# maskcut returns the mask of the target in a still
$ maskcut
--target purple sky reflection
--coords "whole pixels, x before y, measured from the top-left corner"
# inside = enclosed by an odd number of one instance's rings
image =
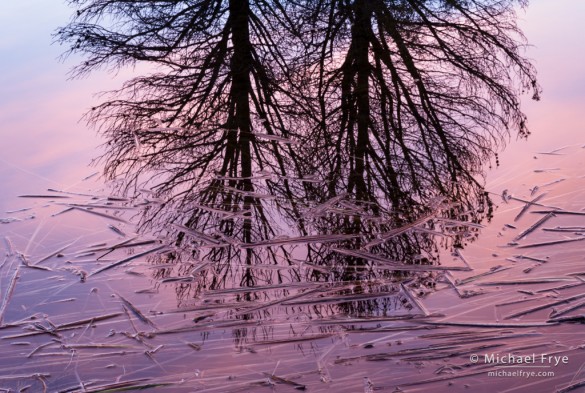
[[[68,80],[67,72],[78,60],[70,58],[64,63],[57,60],[64,48],[51,44],[51,33],[59,26],[66,24],[72,11],[61,0],[0,1],[0,139],[0,213],[15,206],[14,197],[25,192],[41,192],[48,187],[70,187],[98,169],[86,168],[91,159],[98,151],[99,139],[79,119],[86,110],[97,102],[94,93],[117,86],[111,74],[97,73],[83,80]],[[585,108],[585,54],[581,20],[585,13],[585,2],[577,0],[532,0],[526,12],[520,10],[521,24],[532,46],[527,54],[535,60],[544,92],[540,103],[532,103],[527,97],[525,107],[533,135],[526,142],[513,137],[500,159],[501,167],[490,174],[488,182],[532,157],[535,152],[571,144],[585,144],[582,132],[585,128],[585,120],[582,115]]]

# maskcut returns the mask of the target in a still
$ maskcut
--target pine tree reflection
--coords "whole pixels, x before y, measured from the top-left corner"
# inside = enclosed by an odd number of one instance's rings
[[[336,324],[338,317],[368,318],[417,313],[407,295],[408,288],[432,288],[434,276],[440,274],[440,254],[473,240],[480,222],[491,215],[491,205],[478,178],[511,130],[527,136],[525,117],[520,108],[519,93],[532,90],[537,99],[539,90],[531,63],[521,56],[522,35],[515,23],[515,1],[329,1],[315,0],[296,2],[220,0],[205,2],[163,2],[89,1],[69,25],[56,33],[61,41],[71,43],[71,53],[84,52],[88,58],[76,71],[80,75],[102,66],[118,67],[143,62],[160,67],[158,73],[130,80],[113,98],[89,113],[89,122],[100,125],[109,142],[104,157],[108,177],[124,179],[119,187],[130,194],[149,187],[161,203],[149,203],[144,210],[141,228],[163,234],[176,249],[152,262],[159,266],[154,278],[175,287],[180,308],[195,311],[195,325],[236,326],[238,322],[264,322]],[[251,335],[239,330],[238,342]],[[110,15],[117,22],[108,25]]]

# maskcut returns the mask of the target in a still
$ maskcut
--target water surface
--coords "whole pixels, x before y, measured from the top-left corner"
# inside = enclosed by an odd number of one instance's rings
[[[525,24],[545,92],[541,103],[526,103],[533,134],[527,142],[512,140],[500,158],[500,166],[488,172],[486,187],[497,206],[493,219],[480,225],[464,214],[449,223],[441,201],[428,219],[405,229],[399,251],[405,259],[439,258],[443,270],[419,263],[398,274],[388,260],[357,264],[347,252],[322,252],[322,240],[310,243],[318,253],[310,254],[305,243],[284,237],[250,248],[221,239],[186,233],[188,241],[180,246],[156,233],[138,235],[133,221],[145,208],[156,208],[161,202],[145,192],[133,199],[112,198],[112,188],[104,185],[86,164],[96,155],[96,138],[77,121],[103,77],[80,83],[65,82],[66,67],[53,62],[59,50],[37,42],[68,13],[56,11],[36,34],[22,34],[18,48],[33,44],[44,50],[22,52],[10,41],[2,43],[4,74],[1,117],[3,143],[0,170],[3,190],[0,196],[1,235],[0,286],[2,301],[2,363],[0,387],[54,391],[98,391],[119,383],[179,391],[295,391],[365,391],[369,383],[383,391],[530,391],[555,391],[583,380],[580,329],[581,302],[583,269],[582,214],[556,213],[520,239],[516,237],[548,214],[537,211],[583,212],[583,148],[581,109],[583,105],[581,42],[572,30],[579,5],[551,6],[540,0],[530,7]],[[484,363],[484,354],[567,355],[569,363],[545,368],[556,374],[548,377],[488,377],[498,366]],[[42,16],[40,1],[30,8],[7,10],[4,15],[36,11]],[[217,259],[200,257],[200,251],[219,249]],[[516,219],[526,202],[536,199],[541,206],[531,206]],[[338,200],[327,209],[348,209]],[[270,251],[282,244],[291,254]],[[335,249],[343,248],[344,239],[334,238]],[[37,74],[30,71],[31,63],[43,71]],[[475,364],[470,356],[477,354],[481,360]],[[452,249],[454,241],[466,247]],[[416,242],[416,255],[408,253]]]

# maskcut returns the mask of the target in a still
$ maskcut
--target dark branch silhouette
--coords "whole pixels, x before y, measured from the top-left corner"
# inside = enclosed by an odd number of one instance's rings
[[[314,168],[329,182],[324,198],[328,199],[345,192],[372,207],[383,206],[398,211],[411,209],[412,204],[424,205],[438,195],[448,196],[462,191],[461,184],[476,184],[476,196],[481,197],[481,185],[478,179],[486,162],[490,161],[512,130],[525,137],[528,133],[525,116],[520,110],[519,93],[532,89],[536,100],[539,92],[533,67],[522,55],[523,38],[515,23],[515,1],[438,1],[408,0],[396,2],[356,0],[351,2],[310,0],[306,18],[311,20],[311,41],[316,48],[307,55],[304,66],[314,71],[309,77],[302,95],[319,104],[313,107],[314,116],[306,119],[318,118],[306,140]]]
[[[439,0],[367,1],[312,0],[292,2],[246,0],[160,1],[85,0],[69,2],[79,9],[73,21],[57,33],[58,40],[71,45],[70,53],[84,53],[87,59],[73,71],[79,76],[101,67],[150,66],[150,74],[130,80],[107,101],[86,115],[107,139],[105,174],[119,181],[124,192],[137,195],[151,189],[161,202],[144,208],[143,227],[173,234],[177,247],[196,245],[192,258],[218,268],[211,279],[219,282],[235,264],[247,266],[239,280],[241,286],[255,286],[254,265],[285,263],[292,267],[297,257],[290,244],[304,243],[304,260],[327,269],[330,264],[343,267],[334,275],[339,280],[358,279],[373,259],[431,264],[436,261],[435,239],[412,230],[434,233],[434,217],[477,223],[491,215],[491,203],[481,184],[482,169],[513,130],[523,137],[528,134],[518,95],[531,89],[537,99],[539,90],[531,64],[522,57],[523,37],[516,25],[514,7],[522,1]],[[456,237],[446,248],[462,245]]]
[[[216,1],[146,1],[140,2],[112,1],[71,1],[79,8],[75,20],[57,33],[61,42],[72,42],[71,53],[84,52],[89,58],[73,71],[79,76],[100,67],[119,67],[144,63],[152,65],[154,70],[150,75],[132,79],[108,101],[88,113],[89,122],[98,126],[108,141],[104,159],[106,176],[112,179],[123,179],[122,186],[126,192],[135,192],[143,187],[151,189],[166,202],[148,211],[142,223],[148,227],[154,218],[186,225],[204,232],[215,230],[246,243],[275,235],[269,211],[276,205],[292,219],[299,216],[291,185],[299,163],[298,153],[291,147],[289,118],[284,115],[291,104],[290,94],[282,88],[286,73],[280,26],[294,26],[287,12],[287,6],[278,2]]]

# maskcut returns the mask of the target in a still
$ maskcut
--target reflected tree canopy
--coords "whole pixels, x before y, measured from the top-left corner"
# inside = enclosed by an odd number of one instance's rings
[[[177,252],[166,255],[157,263],[184,262],[179,272],[158,271],[161,279],[178,282],[179,299],[193,298],[205,290],[224,290],[245,300],[258,300],[259,292],[238,292],[235,288],[271,285],[309,285],[314,282],[350,285],[337,294],[367,295],[370,281],[382,280],[386,286],[414,271],[432,271],[438,260],[440,245],[449,250],[475,238],[478,224],[491,214],[491,203],[482,186],[482,171],[511,133],[527,136],[526,119],[520,108],[519,95],[530,90],[537,100],[539,91],[532,65],[522,57],[523,37],[516,24],[515,8],[524,1],[502,0],[301,1],[293,2],[240,0],[163,1],[71,0],[77,12],[70,24],[57,32],[57,39],[87,58],[73,72],[80,76],[99,68],[147,65],[145,75],[130,80],[104,103],[88,112],[87,119],[106,137],[105,172],[127,194],[153,193],[160,203],[144,209],[143,229],[172,234]],[[347,300],[340,302],[349,314],[381,308],[365,300],[358,304]],[[300,305],[285,288],[275,298],[285,305]],[[241,317],[255,310],[234,310],[234,315]]]

